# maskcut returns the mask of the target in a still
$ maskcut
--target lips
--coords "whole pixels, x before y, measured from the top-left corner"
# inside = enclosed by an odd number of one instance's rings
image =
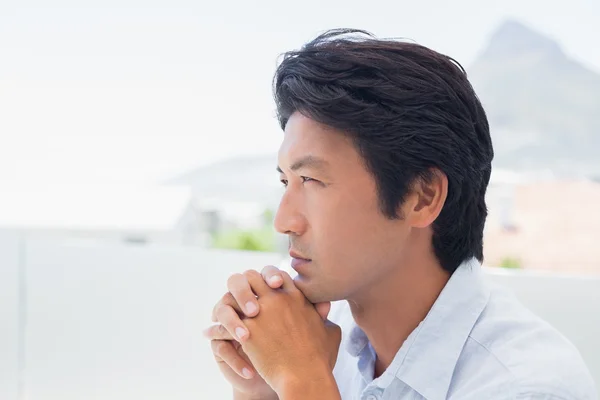
[[[296,272],[301,273],[302,269],[312,261],[310,260],[299,258],[295,258],[293,257],[291,261],[291,266]]]
[[[306,261],[310,261],[312,260],[307,257],[304,257],[304,256],[294,251],[290,251],[289,254],[293,259],[297,259]]]

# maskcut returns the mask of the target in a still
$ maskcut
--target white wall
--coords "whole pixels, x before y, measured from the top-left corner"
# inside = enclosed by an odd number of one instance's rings
[[[226,278],[233,272],[279,263],[281,257],[271,254],[206,251],[183,247],[70,245],[46,240],[30,240],[27,246],[27,288],[26,383],[30,400],[114,399],[221,399],[229,397],[230,390],[216,368],[207,340],[200,333],[208,325],[212,306],[225,291]],[[551,321],[580,347],[596,379],[600,383],[600,306],[598,300],[600,280],[563,279],[491,274],[492,279],[508,284],[525,303]],[[14,238],[0,237],[0,283],[2,291],[0,338],[0,399],[14,400],[16,383],[15,347],[17,243]]]
[[[67,241],[78,241],[101,242],[118,245],[126,242],[137,243],[145,243],[155,245],[174,245],[189,244],[193,245],[206,246],[208,238],[204,232],[196,231],[187,231],[176,229],[159,229],[155,230],[145,229],[98,229],[94,228],[86,229],[48,228],[27,228],[19,230],[27,237],[35,239],[39,241],[47,240],[52,241],[60,240]],[[0,231],[11,232],[10,228],[6,229],[0,228]]]
[[[29,319],[27,342],[27,382],[30,399],[112,399],[189,399],[222,398],[229,390],[217,370],[207,341],[200,334],[208,326],[212,307],[224,292],[226,279],[233,272],[277,262],[278,258],[274,255],[209,252],[173,247],[158,248],[115,246],[107,247],[65,246],[44,242],[33,242],[28,247]]]
[[[19,247],[18,236],[0,232],[0,399],[12,400],[17,398],[18,384],[18,349],[19,345],[18,336],[18,277]]]

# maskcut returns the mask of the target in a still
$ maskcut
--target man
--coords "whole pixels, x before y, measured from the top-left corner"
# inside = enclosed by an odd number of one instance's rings
[[[576,349],[563,336],[521,306],[513,297],[484,283],[480,267],[483,257],[483,230],[487,212],[484,198],[490,175],[493,152],[486,115],[463,70],[454,60],[417,44],[377,39],[364,31],[335,30],[323,34],[299,50],[286,54],[276,73],[274,85],[278,117],[285,135],[278,156],[278,167],[285,190],[275,220],[276,230],[289,236],[292,266],[298,274],[295,279],[274,267],[232,276],[227,283],[229,291],[214,308],[213,320],[219,323],[206,331],[221,370],[233,387],[235,399],[579,399],[596,399],[592,380]],[[330,319],[342,328],[327,320],[331,302],[338,301]]]

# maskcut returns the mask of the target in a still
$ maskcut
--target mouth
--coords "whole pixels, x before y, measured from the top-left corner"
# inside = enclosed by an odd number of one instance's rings
[[[292,258],[291,262],[291,266],[296,272],[300,273],[302,269],[306,268],[307,265],[311,263],[312,260],[304,257],[292,251],[289,252],[291,258]]]
[[[292,258],[291,265],[291,266],[296,272],[301,273],[302,270],[309,264],[310,264],[311,260],[295,258]]]
[[[310,261],[310,259],[299,253],[293,250],[291,250],[289,251],[289,255],[291,258],[307,260]]]

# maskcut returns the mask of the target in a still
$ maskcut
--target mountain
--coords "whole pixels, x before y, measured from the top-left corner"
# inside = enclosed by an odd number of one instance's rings
[[[279,174],[276,170],[277,162],[277,154],[264,154],[266,155],[244,156],[236,157],[203,166],[164,182],[165,185],[189,186],[193,193],[200,194],[204,197],[209,197],[216,201],[224,203],[240,202],[261,204],[266,207],[275,208],[283,192],[283,187],[279,180]]]
[[[484,105],[490,122],[495,151],[494,167],[496,171],[513,170],[530,172],[549,171],[559,176],[600,178],[600,76],[567,56],[556,42],[516,21],[506,21],[492,34],[488,43],[467,73]],[[217,198],[229,201],[242,199],[272,206],[282,193],[275,168],[276,154],[260,156],[235,158],[199,168],[168,182],[169,184],[190,185],[196,193],[211,193]]]
[[[494,164],[503,168],[533,170],[550,170],[559,175],[598,177],[600,173],[600,76],[567,56],[556,42],[516,21],[511,20],[504,23],[493,33],[487,45],[471,67],[467,69],[469,77],[485,108],[489,118],[496,155]]]

